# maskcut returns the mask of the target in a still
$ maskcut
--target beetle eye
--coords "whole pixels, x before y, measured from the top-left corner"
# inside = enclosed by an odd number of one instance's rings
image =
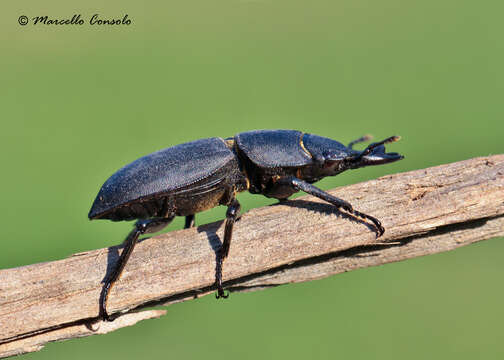
[[[323,169],[331,169],[335,167],[338,163],[341,163],[341,160],[326,160],[323,164]]]

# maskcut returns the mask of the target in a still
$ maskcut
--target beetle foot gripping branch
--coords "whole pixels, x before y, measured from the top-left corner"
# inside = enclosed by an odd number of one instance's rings
[[[351,213],[363,219],[367,219],[371,221],[375,226],[377,230],[377,233],[376,238],[380,237],[384,234],[385,230],[380,221],[372,216],[365,214],[355,210],[354,209]]]
[[[399,153],[385,153],[385,144],[399,140],[395,135],[377,143],[372,143],[363,151],[354,150],[353,145],[369,140],[369,135],[350,142],[347,147],[337,141],[327,138],[292,130],[256,130],[237,134],[232,138],[211,138],[198,140],[168,148],[143,157],[125,166],[110,177],[101,188],[88,215],[90,219],[108,219],[114,221],[133,220],[138,219],[135,229],[126,238],[123,251],[103,289],[100,305],[100,310],[104,319],[110,319],[106,310],[106,306],[109,290],[119,278],[140,235],[161,230],[176,216],[186,216],[185,228],[194,226],[194,214],[221,205],[228,206],[223,244],[217,255],[216,278],[217,298],[228,297],[222,286],[222,266],[230,248],[233,226],[239,215],[240,205],[234,196],[238,193],[247,190],[252,193],[282,200],[301,190],[313,195],[356,216],[369,220],[376,226],[378,237],[386,231],[378,219],[355,210],[350,204],[319,189],[312,184],[327,176],[334,176],[346,170],[394,162],[403,158]]]
[[[372,216],[362,213],[358,211],[354,210],[351,204],[343,200],[333,196],[322,190],[306,182],[294,177],[286,177],[278,180],[282,185],[288,186],[292,186],[295,190],[299,191],[300,190],[319,198],[333,205],[338,208],[341,208],[349,213],[361,218],[370,220],[376,228],[377,232],[376,238],[382,236],[385,230],[380,221]]]
[[[226,292],[223,288],[222,270],[223,262],[224,258],[222,254],[222,248],[218,251],[218,255],[216,267],[216,279],[215,284],[217,289],[217,293],[215,295],[216,299],[227,299],[229,296],[229,292]]]
[[[224,232],[224,239],[222,244],[217,254],[216,279],[217,292],[216,297],[217,299],[222,298],[228,298],[229,294],[224,291],[222,283],[222,268],[224,259],[228,256],[229,252],[230,245],[232,237],[232,232],[234,224],[238,219],[241,206],[239,202],[234,197],[230,203],[227,210],[226,215],[226,220]]]
[[[116,266],[111,274],[105,282],[100,301],[100,312],[101,316],[104,321],[113,321],[113,318],[110,317],[106,309],[106,305],[109,293],[113,285],[119,278],[127,262],[140,235],[147,233],[154,233],[161,230],[169,224],[173,220],[174,215],[167,218],[158,218],[146,220],[140,220],[135,223],[135,228],[130,233],[123,243],[124,246],[119,259],[117,262]]]

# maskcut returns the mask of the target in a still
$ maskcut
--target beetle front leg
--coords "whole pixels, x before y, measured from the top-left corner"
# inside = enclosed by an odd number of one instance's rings
[[[161,230],[171,222],[175,216],[172,215],[167,218],[157,218],[146,220],[140,220],[135,223],[135,228],[132,230],[123,243],[124,247],[119,259],[112,273],[105,282],[100,300],[100,315],[104,321],[111,321],[113,320],[107,313],[106,308],[108,297],[110,290],[114,284],[120,277],[125,266],[135,246],[140,235],[147,233],[154,233]]]
[[[358,211],[354,210],[351,204],[343,200],[333,196],[322,190],[298,178],[294,177],[284,177],[277,180],[275,184],[281,185],[285,185],[290,186],[299,191],[300,190],[319,198],[337,207],[337,208],[341,208],[350,213],[361,218],[370,220],[375,226],[377,230],[377,238],[383,235],[385,230],[380,221],[372,216],[362,213]]]
[[[234,198],[229,205],[226,214],[226,220],[224,232],[224,239],[222,244],[218,252],[217,256],[216,279],[217,291],[216,298],[226,298],[230,295],[225,294],[224,290],[222,286],[222,268],[224,259],[228,256],[229,252],[232,235],[233,226],[236,221],[238,217],[241,206],[238,201]]]

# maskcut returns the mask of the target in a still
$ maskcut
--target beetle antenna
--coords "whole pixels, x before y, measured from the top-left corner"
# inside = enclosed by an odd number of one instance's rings
[[[372,143],[355,158],[351,161],[359,161],[363,157],[371,153],[373,149],[374,149],[384,144],[395,142],[399,140],[400,140],[400,136],[393,136],[381,141],[376,143]]]
[[[350,142],[347,147],[351,149],[354,147],[352,146],[358,143],[365,142],[366,142],[372,139],[373,137],[372,135],[368,134],[365,135],[357,139]]]

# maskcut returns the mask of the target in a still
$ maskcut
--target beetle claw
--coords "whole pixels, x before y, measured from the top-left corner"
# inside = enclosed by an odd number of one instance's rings
[[[377,230],[376,237],[377,238],[381,237],[384,233],[385,232],[385,228],[384,228],[379,220],[371,216],[357,211],[353,211],[353,214],[363,219],[366,219],[371,221]]]
[[[377,238],[381,237],[384,233],[385,231],[384,227],[380,225],[377,229],[378,231],[376,237]]]
[[[216,299],[221,299],[219,298],[227,299],[229,296],[229,291],[227,292],[225,292],[221,287],[216,294]]]

